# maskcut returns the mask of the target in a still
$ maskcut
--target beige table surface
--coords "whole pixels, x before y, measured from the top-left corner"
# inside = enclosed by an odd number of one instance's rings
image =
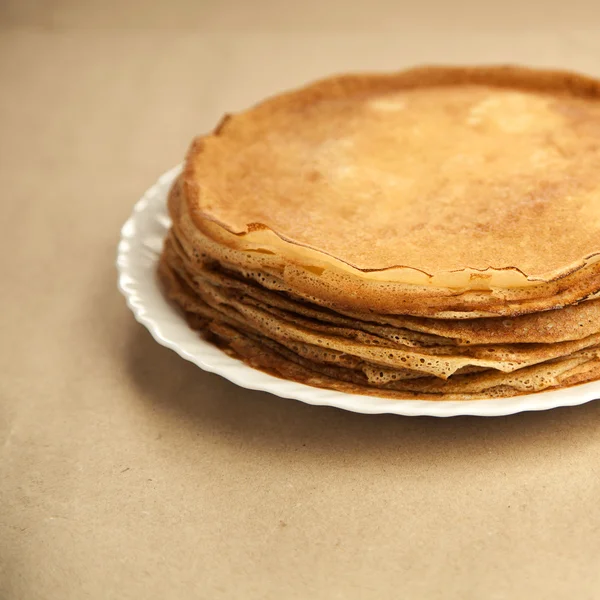
[[[355,415],[247,391],[194,367],[152,341],[148,333],[134,321],[116,287],[114,256],[120,227],[138,196],[163,171],[180,160],[192,135],[209,129],[223,112],[237,110],[273,92],[335,71],[395,68],[421,62],[514,62],[571,67],[600,75],[600,13],[595,2],[504,2],[492,10],[487,2],[381,2],[276,1],[120,2],[0,0],[0,284],[0,596],[1,600],[170,599],[507,599],[600,598],[600,404],[496,419],[462,418],[447,420]]]

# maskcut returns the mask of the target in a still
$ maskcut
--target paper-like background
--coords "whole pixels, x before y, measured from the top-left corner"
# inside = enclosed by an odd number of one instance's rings
[[[0,596],[1,600],[168,599],[459,599],[600,598],[600,401],[570,409],[496,419],[371,417],[304,405],[240,388],[198,369],[157,344],[133,319],[116,289],[115,250],[120,227],[140,194],[160,173],[180,161],[192,136],[210,129],[224,112],[238,110],[276,91],[337,71],[391,69],[426,62],[510,62],[573,68],[600,76],[600,11],[594,1],[420,2],[313,0],[291,3],[272,0],[137,2],[0,0],[0,401]]]

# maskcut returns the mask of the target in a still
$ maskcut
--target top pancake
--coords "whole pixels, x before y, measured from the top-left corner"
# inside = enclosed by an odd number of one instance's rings
[[[600,244],[600,83],[577,75],[515,68],[423,68],[392,75],[349,76],[327,80],[267,101],[246,112],[225,119],[213,134],[196,140],[190,151],[182,181],[189,211],[199,229],[233,247],[276,254],[297,264],[328,266],[372,280],[465,289],[520,288],[558,279],[598,260]]]

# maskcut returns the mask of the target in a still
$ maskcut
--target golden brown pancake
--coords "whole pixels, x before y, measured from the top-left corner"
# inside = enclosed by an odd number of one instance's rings
[[[600,82],[575,74],[510,67],[436,68],[416,69],[392,75],[361,75],[332,78],[266,101],[245,112],[225,118],[213,133],[194,140],[184,170],[171,189],[168,206],[173,222],[159,271],[171,298],[184,309],[189,324],[233,354],[262,369],[309,384],[392,397],[470,398],[509,395],[580,383],[598,377],[600,344],[600,170]]]
[[[600,178],[596,167],[600,158],[600,108],[598,83],[572,75],[511,68],[463,69],[423,68],[394,75],[352,76],[331,79],[267,101],[244,113],[230,117],[212,135],[197,139],[188,158],[184,180],[190,209],[202,219],[213,221],[250,243],[256,237],[268,246],[279,237],[293,245],[311,248],[366,272],[405,267],[390,280],[419,284],[418,271],[452,282],[454,271],[517,270],[532,280],[547,281],[569,272],[597,253],[600,222],[596,200]],[[475,289],[479,278],[469,278],[462,285]],[[507,287],[523,284],[516,272]],[[284,243],[275,245],[281,254],[289,250]]]

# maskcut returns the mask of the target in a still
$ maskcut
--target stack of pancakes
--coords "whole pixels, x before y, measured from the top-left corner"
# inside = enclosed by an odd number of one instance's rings
[[[183,171],[170,192],[169,209],[173,224],[164,247],[159,270],[169,296],[183,309],[190,325],[231,354],[264,371],[314,386],[394,398],[462,399],[510,396],[600,379],[600,82],[575,74],[503,67],[482,68],[422,68],[391,75],[342,76],[270,99],[242,114],[226,117],[212,134],[194,140]]]

